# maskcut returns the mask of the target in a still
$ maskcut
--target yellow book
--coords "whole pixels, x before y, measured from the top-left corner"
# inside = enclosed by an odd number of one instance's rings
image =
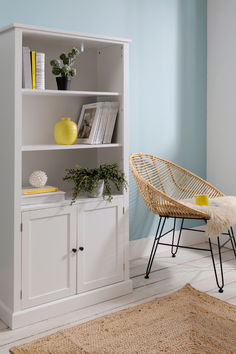
[[[36,53],[35,51],[31,51],[31,60],[32,76],[32,89],[36,89]]]
[[[22,194],[25,195],[40,194],[45,193],[56,192],[58,191],[58,187],[46,186],[45,187],[39,188],[25,188],[22,190]]]

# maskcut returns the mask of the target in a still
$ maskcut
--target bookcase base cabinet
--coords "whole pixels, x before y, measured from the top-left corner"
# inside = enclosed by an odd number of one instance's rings
[[[17,313],[13,313],[12,324],[14,328],[86,306],[128,293],[132,291],[131,281],[125,278],[125,265],[123,231],[123,198],[117,197],[110,203],[103,201],[86,202],[71,206],[26,211],[22,212],[22,222],[23,226],[22,237],[22,310]]]

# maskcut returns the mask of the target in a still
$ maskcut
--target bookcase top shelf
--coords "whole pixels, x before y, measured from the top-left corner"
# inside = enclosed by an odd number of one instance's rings
[[[39,39],[44,41],[54,41],[58,46],[62,39],[70,42],[70,44],[83,41],[87,48],[95,48],[99,49],[104,48],[108,45],[121,45],[128,44],[132,40],[125,38],[118,38],[107,36],[96,35],[88,33],[77,32],[65,30],[61,30],[50,28],[13,23],[13,24],[0,28],[0,33],[13,30],[21,31],[25,39]]]
[[[45,38],[64,38],[76,40],[77,39],[83,40],[89,42],[96,47],[96,42],[100,42],[105,44],[119,44],[130,43],[132,40],[125,38],[121,38],[106,36],[97,35],[88,33],[77,32],[68,30],[63,30],[51,28],[36,26],[22,24],[14,23],[7,26],[0,28],[0,33],[5,32],[11,30],[17,29],[22,31],[24,35],[30,36],[34,37],[41,36]]]
[[[100,96],[119,96],[119,93],[117,92],[112,92],[92,91],[76,91],[64,90],[66,91],[60,90],[40,90],[26,89],[22,89],[22,94],[24,95],[43,96],[68,96],[66,97],[73,96],[85,97]]]
[[[84,144],[64,145],[51,144],[31,145],[23,145],[22,147],[22,151],[37,151],[56,150],[66,150],[85,149],[110,148],[117,147],[121,147],[122,145],[118,143],[112,143],[110,144],[98,144],[94,145]]]

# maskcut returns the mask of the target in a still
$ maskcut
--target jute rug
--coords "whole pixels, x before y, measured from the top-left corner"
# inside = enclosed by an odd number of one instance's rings
[[[54,334],[11,349],[10,352],[14,354],[52,354],[56,354],[115,353],[129,354],[138,353],[166,353],[173,354],[178,353],[185,354],[189,353],[196,354],[206,353],[213,354],[236,353],[236,307],[193,289],[188,283],[184,288],[170,295],[96,319],[69,329],[62,330]]]

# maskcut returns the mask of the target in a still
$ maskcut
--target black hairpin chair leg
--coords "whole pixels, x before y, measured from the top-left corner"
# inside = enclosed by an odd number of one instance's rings
[[[149,277],[150,272],[152,267],[153,262],[157,249],[159,243],[161,238],[164,227],[166,221],[166,217],[165,216],[162,225],[161,227],[161,225],[162,217],[160,217],[156,233],[153,244],[151,252],[148,263],[147,267],[146,272],[145,278],[148,279]],[[159,232],[160,229],[160,234]]]
[[[174,224],[173,228],[165,233],[163,233],[164,228],[167,217],[160,217],[157,229],[152,248],[147,267],[146,271],[145,278],[148,279],[150,274],[154,258],[159,244],[166,245],[171,247],[171,253],[173,257],[175,257],[179,247],[184,248],[190,249],[194,249],[208,252],[210,251],[212,259],[213,267],[215,275],[216,283],[219,289],[219,292],[222,293],[224,286],[224,278],[222,260],[221,249],[225,244],[220,245],[220,240],[218,236],[217,238],[219,257],[220,270],[217,272],[215,260],[211,240],[209,237],[209,249],[205,248],[201,248],[188,246],[179,245],[181,236],[183,230],[187,229],[183,227],[184,222],[184,218],[181,218],[181,225],[177,242],[176,244],[174,243],[176,222],[176,218],[174,218]],[[232,227],[228,230],[228,233],[223,234],[230,236],[227,242],[231,241],[232,247],[236,257],[236,242],[234,234]],[[168,244],[166,243],[160,242],[161,237],[162,237],[170,232],[174,232],[172,234],[172,242]],[[193,230],[196,231],[201,231],[197,230]]]
[[[215,261],[213,251],[211,241],[209,237],[209,243],[210,249],[213,265],[216,281],[217,285],[219,289],[220,294],[221,293],[223,292],[224,282],[223,268],[222,263],[221,250],[219,237],[217,237],[218,247],[219,255],[220,265],[221,283],[220,285],[219,280],[217,273]]]
[[[234,253],[236,259],[236,242],[233,229],[234,228],[230,227],[229,234],[231,242],[231,243]]]
[[[176,257],[176,256],[178,249],[179,244],[182,232],[184,220],[184,217],[181,222],[181,226],[179,232],[179,234],[176,247],[174,251],[174,240],[175,232],[176,218],[174,218],[174,225],[172,238],[172,242],[171,251],[172,257]]]

